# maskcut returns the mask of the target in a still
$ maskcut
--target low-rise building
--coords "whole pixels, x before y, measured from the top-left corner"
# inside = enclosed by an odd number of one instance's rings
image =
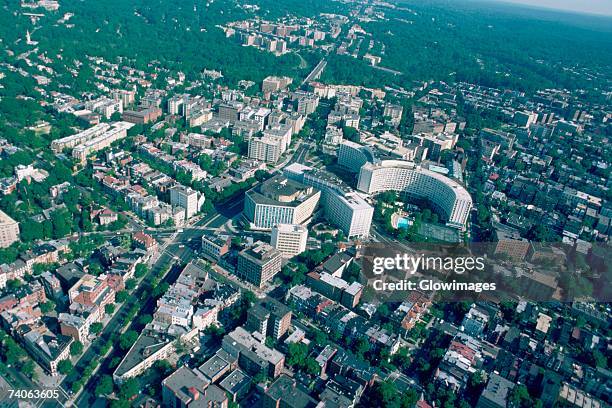
[[[225,234],[215,235],[210,235],[206,234],[202,236],[202,244],[201,242],[202,253],[207,259],[214,262],[218,262],[223,256],[229,252],[231,241],[231,237]]]
[[[201,407],[206,407],[227,408],[228,404],[228,399],[223,390],[206,379],[201,373],[196,370],[184,366],[179,368],[173,373],[162,381],[162,395],[164,407],[176,408]]]
[[[225,336],[222,343],[222,348],[227,352],[233,355],[238,355],[238,363],[242,369],[250,375],[256,375],[260,373],[272,378],[276,378],[281,374],[284,364],[285,358],[283,354],[276,350],[268,347],[259,339],[256,338],[242,327],[237,327],[235,330]]]
[[[69,359],[70,353],[70,345],[74,340],[70,337],[62,335],[57,335],[52,332],[44,325],[34,327],[28,332],[23,335],[23,342],[25,347],[42,367],[53,376],[58,375],[57,367],[60,361]]]
[[[122,119],[123,121],[135,124],[146,124],[150,123],[155,122],[162,116],[162,110],[158,107],[150,106],[152,107],[144,107],[140,109],[136,110],[125,110],[122,115]]]

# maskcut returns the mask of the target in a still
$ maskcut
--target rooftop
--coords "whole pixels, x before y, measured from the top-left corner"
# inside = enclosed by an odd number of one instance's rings
[[[231,373],[224,379],[219,383],[220,387],[230,393],[234,393],[251,383],[252,378],[239,369],[236,369]]]
[[[267,395],[276,401],[281,400],[284,402],[283,406],[290,406],[293,408],[308,408],[316,406],[317,402],[304,391],[298,388],[296,381],[287,375],[281,375],[268,389],[266,392]]]

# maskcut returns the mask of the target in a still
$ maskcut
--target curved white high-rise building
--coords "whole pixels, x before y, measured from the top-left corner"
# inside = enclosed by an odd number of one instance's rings
[[[376,155],[369,146],[365,146],[345,139],[340,145],[338,151],[338,164],[341,166],[354,173],[358,173],[363,165],[369,162],[375,162],[379,161],[376,156]]]
[[[395,191],[419,199],[425,199],[435,207],[444,213],[447,219],[447,225],[457,228],[465,229],[472,206],[472,197],[462,185],[443,175],[418,166],[412,162],[396,160],[385,160],[376,163],[366,162],[360,169],[358,185],[358,190],[370,194],[375,194],[387,191]]]

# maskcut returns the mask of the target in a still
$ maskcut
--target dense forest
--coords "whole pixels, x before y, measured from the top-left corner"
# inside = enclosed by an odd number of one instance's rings
[[[376,43],[373,51],[382,57],[381,66],[402,72],[396,75],[372,67],[362,60],[343,55],[332,54],[322,80],[377,86],[385,85],[410,87],[414,80],[461,80],[499,87],[511,87],[528,91],[552,87],[564,87],[570,89],[600,89],[608,87],[612,60],[612,26],[610,19],[531,10],[525,8],[474,1],[422,0],[397,0],[395,8],[375,7],[376,11],[384,12],[384,19],[359,23]],[[45,13],[34,30],[31,22],[12,0],[0,0],[0,33],[4,46],[18,53],[26,50],[24,39],[26,30],[33,31],[33,39],[39,42],[39,49],[55,60],[52,66],[61,81],[78,90],[91,73],[86,65],[79,68],[80,74],[75,78],[68,70],[87,55],[104,57],[108,61],[117,61],[117,57],[124,57],[122,63],[145,69],[151,61],[159,61],[161,67],[182,71],[193,80],[204,68],[222,70],[227,83],[235,83],[241,79],[259,81],[266,76],[275,74],[302,77],[316,64],[319,53],[300,49],[309,66],[300,65],[301,58],[293,52],[280,57],[249,47],[243,47],[233,38],[227,39],[219,26],[228,22],[256,17],[272,20],[289,15],[314,17],[322,13],[348,14],[353,4],[324,0],[253,0],[248,4],[260,6],[256,12],[244,7],[245,3],[231,0],[208,1],[186,0],[178,2],[165,0],[63,0],[59,12]],[[74,13],[67,23],[57,22],[64,13]]]
[[[553,87],[592,89],[606,87],[612,65],[612,18],[572,15],[547,11],[538,11],[514,6],[466,1],[401,0],[395,10],[385,9],[385,21],[376,21],[360,24],[368,34],[385,45],[381,66],[401,71],[402,75],[396,76],[373,68],[363,61],[349,62],[353,58],[346,56],[333,56],[324,78],[346,82],[351,79],[355,82],[376,86],[387,84],[407,86],[414,80],[462,80],[490,86],[505,86],[528,91]]]
[[[97,56],[113,62],[119,57],[128,58],[131,65],[143,69],[152,61],[159,61],[164,68],[181,70],[192,78],[205,68],[221,70],[230,80],[249,79],[258,81],[269,74],[302,75],[304,68],[299,68],[300,58],[292,53],[278,58],[250,47],[243,47],[233,39],[227,39],[218,25],[228,22],[252,17],[255,15],[236,6],[230,1],[205,2],[192,0],[178,2],[163,0],[100,0],[92,1],[66,0],[61,2],[60,12],[50,14],[40,19],[40,28],[33,33],[33,39],[40,42],[38,48],[51,56],[61,55],[64,64],[70,64],[75,60],[83,60],[83,56]],[[32,31],[32,25],[27,17],[15,12],[15,3],[3,0],[4,6],[0,10],[0,35],[7,44],[14,44],[24,38],[26,30]],[[74,13],[69,22],[70,27],[56,23],[63,13]],[[63,68],[57,63],[55,69],[61,73]]]

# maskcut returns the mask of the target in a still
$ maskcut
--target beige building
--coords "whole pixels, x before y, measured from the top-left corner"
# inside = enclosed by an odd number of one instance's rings
[[[0,248],[4,248],[8,247],[15,242],[19,240],[19,226],[18,222],[9,217],[8,215],[0,210]]]
[[[277,224],[272,228],[271,243],[273,247],[281,252],[284,258],[291,258],[298,255],[306,250],[306,246],[308,237],[308,231],[306,227],[298,224]]]

